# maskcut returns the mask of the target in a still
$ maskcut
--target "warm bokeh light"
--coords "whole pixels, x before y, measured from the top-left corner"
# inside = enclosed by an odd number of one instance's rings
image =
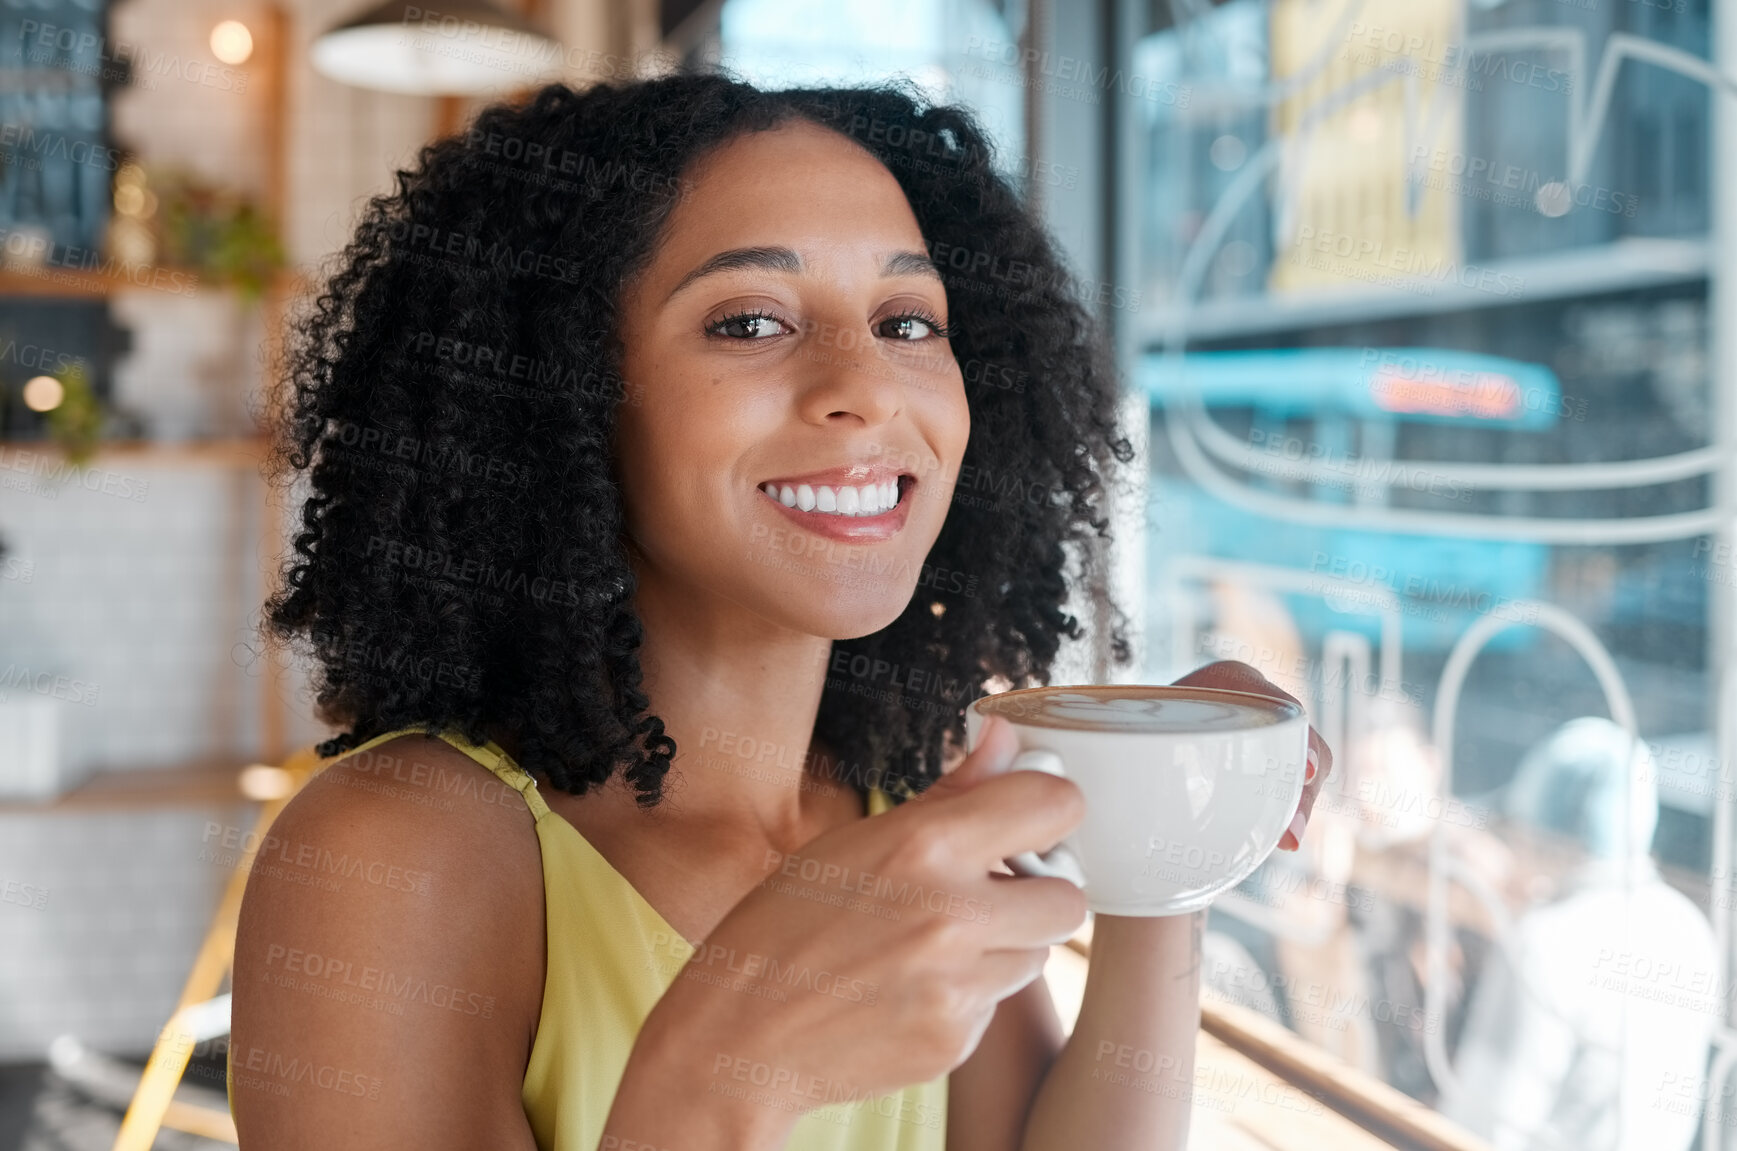
[[[23,390],[23,398],[27,407],[38,412],[48,412],[58,407],[64,398],[65,390],[61,382],[52,376],[43,375],[32,378],[25,383]]]
[[[139,184],[117,185],[114,195],[114,206],[117,213],[126,216],[141,215],[145,202],[145,190]]]
[[[215,25],[210,36],[210,47],[214,56],[224,64],[237,65],[247,62],[253,50],[253,38],[248,28],[239,21],[225,20]]]
[[[284,798],[294,790],[294,781],[288,772],[274,766],[263,764],[252,764],[242,771],[239,780],[239,788],[248,799],[266,801]]]

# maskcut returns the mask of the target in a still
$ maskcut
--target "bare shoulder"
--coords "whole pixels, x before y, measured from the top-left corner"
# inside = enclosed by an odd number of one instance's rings
[[[542,869],[533,817],[521,795],[471,758],[439,739],[410,734],[345,757],[324,769],[288,804],[260,842],[241,911],[236,947],[231,1047],[232,1095],[238,1130],[248,1147],[533,1146],[519,1094],[541,1000],[544,966]]]
[[[402,735],[362,751],[346,754],[321,771],[285,810],[280,819],[293,817],[299,807],[304,818],[335,815],[342,810],[359,817],[369,813],[383,824],[377,831],[431,839],[430,847],[438,850],[443,840],[456,848],[469,841],[511,852],[514,844],[527,848],[527,857],[535,858],[534,821],[524,797],[475,760],[439,738],[420,735]],[[495,838],[512,828],[524,833],[498,843]]]

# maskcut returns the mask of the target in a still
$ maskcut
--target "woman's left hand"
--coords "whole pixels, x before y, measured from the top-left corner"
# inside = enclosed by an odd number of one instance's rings
[[[1246,692],[1300,704],[1298,700],[1269,681],[1255,667],[1236,661],[1220,661],[1201,668],[1176,681],[1176,685]],[[1297,849],[1321,787],[1332,771],[1333,753],[1319,733],[1311,726],[1308,733],[1308,759],[1305,768],[1305,784],[1297,812],[1279,844],[1281,850],[1293,851]]]

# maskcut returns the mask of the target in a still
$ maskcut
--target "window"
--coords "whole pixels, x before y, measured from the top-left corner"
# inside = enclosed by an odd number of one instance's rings
[[[1113,158],[1132,197],[1116,236],[1143,294],[1126,370],[1151,405],[1146,677],[1160,683],[1214,658],[1243,659],[1307,702],[1340,757],[1299,859],[1277,857],[1212,911],[1207,976],[1216,993],[1272,1015],[1321,1046],[1439,1109],[1499,1147],[1715,1149],[1737,1125],[1728,1018],[1733,711],[1718,704],[1737,646],[1737,568],[1720,494],[1733,459],[1731,368],[1714,369],[1717,260],[1712,245],[1712,46],[1708,0],[1234,0],[1116,5],[1124,20],[1144,21],[1130,66],[1186,96],[1134,105],[1136,146]]]
[[[824,6],[800,0],[726,0],[714,21],[677,31],[676,40],[690,62],[711,59],[753,83],[768,86],[815,86],[874,82],[895,76],[907,77],[936,101],[962,103],[972,107],[997,146],[997,162],[1010,171],[1024,151],[1025,114],[1019,62],[1023,7],[989,0],[829,0]]]

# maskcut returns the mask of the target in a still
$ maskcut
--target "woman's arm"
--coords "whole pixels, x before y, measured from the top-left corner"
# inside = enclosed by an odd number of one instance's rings
[[[717,1076],[712,1063],[716,1052],[734,1048],[730,1039],[704,1041],[700,1028],[684,1026],[679,1014],[667,1012],[650,1015],[639,1033],[610,1110],[599,1147],[601,1151],[642,1147],[647,1151],[662,1151],[667,1148],[705,1148],[717,1151],[782,1151],[801,1112],[716,1092]]]
[[[1029,985],[1002,1001],[975,1052],[948,1077],[947,1151],[1012,1151],[1020,1147],[1029,1113],[1045,1077],[1063,1048],[1067,1038],[1042,975]]]
[[[981,1045],[949,1078],[948,1151],[1058,1151],[1080,1147],[1177,1151],[1186,1146],[1198,1010],[1199,937],[1203,914],[1176,917],[1137,918],[1100,915],[1095,918],[1091,962],[1081,1010],[1072,1035],[1066,1039],[1042,978],[1001,1003]]]
[[[1091,962],[1079,1017],[1073,1032],[1035,1098],[1021,1147],[1026,1151],[1061,1151],[1077,1147],[1150,1151],[1181,1151],[1187,1144],[1199,1004],[1199,958],[1205,912],[1184,916],[1141,918],[1099,915],[1094,918]]]
[[[535,1151],[520,1095],[544,980],[541,857],[530,811],[511,790],[500,804],[501,789],[485,769],[441,742],[407,736],[322,771],[282,812],[261,844],[241,909],[235,959],[231,1078],[234,1115],[243,1151],[501,1148],[507,1151]]]

